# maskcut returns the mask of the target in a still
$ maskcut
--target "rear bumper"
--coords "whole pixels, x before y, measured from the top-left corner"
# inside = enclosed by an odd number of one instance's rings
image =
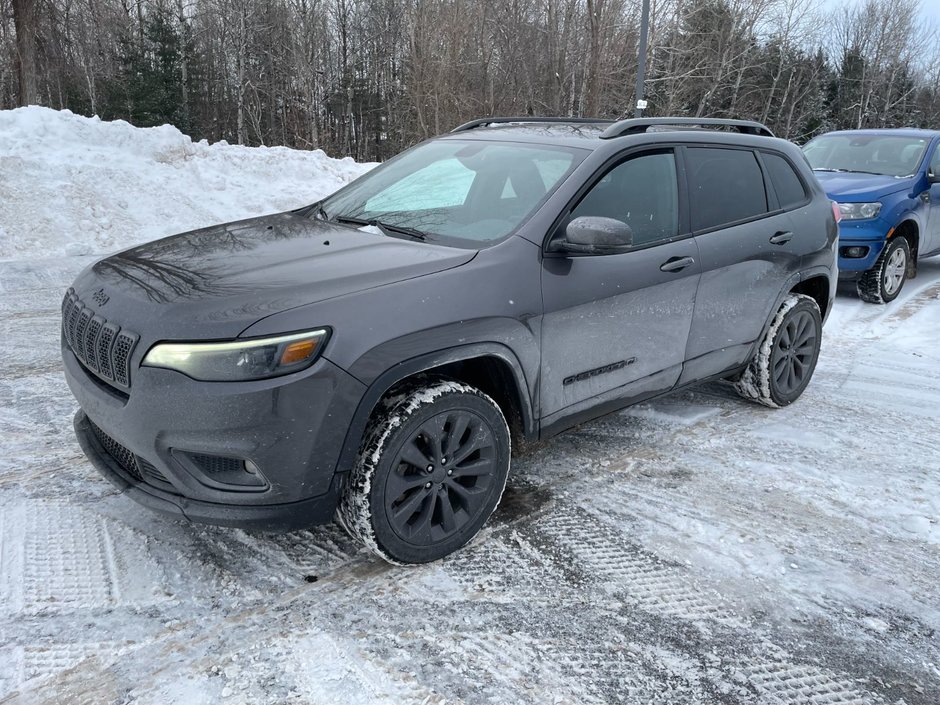
[[[135,478],[125,471],[103,447],[92,430],[87,416],[80,410],[75,413],[73,423],[78,441],[86,456],[102,475],[131,499],[153,511],[176,518],[201,523],[267,531],[288,531],[330,522],[339,499],[342,476],[336,474],[326,494],[291,503],[264,505],[238,505],[213,503],[195,500],[159,489]]]

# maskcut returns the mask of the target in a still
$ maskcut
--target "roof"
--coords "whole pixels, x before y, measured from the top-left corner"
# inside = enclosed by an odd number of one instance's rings
[[[940,135],[940,130],[936,130],[916,128],[866,128],[868,129],[848,130],[838,130],[825,133],[818,136],[824,136],[838,134],[847,134],[890,135],[908,137],[932,138]]]
[[[440,137],[444,139],[480,139],[490,141],[508,141],[552,144],[589,149],[597,149],[619,138],[632,136],[638,138],[668,132],[671,140],[681,133],[689,141],[702,139],[719,142],[727,141],[729,137],[742,138],[755,137],[761,141],[773,136],[769,129],[759,123],[749,121],[700,118],[646,118],[615,121],[595,118],[495,117],[473,120]],[[699,128],[724,127],[734,131]]]
[[[472,129],[448,133],[440,137],[444,138],[519,141],[538,143],[548,143],[585,148],[595,148],[601,141],[600,136],[610,123],[598,121],[597,123],[540,123],[536,122],[483,125]]]

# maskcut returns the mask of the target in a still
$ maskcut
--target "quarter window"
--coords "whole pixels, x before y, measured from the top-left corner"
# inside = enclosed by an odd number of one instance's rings
[[[634,245],[645,245],[678,236],[678,193],[674,154],[670,151],[633,157],[613,168],[599,180],[577,205],[571,214],[572,219],[584,216],[600,216],[620,220],[632,228]]]
[[[802,204],[806,200],[807,196],[802,182],[789,162],[778,154],[762,153],[764,163],[767,169],[781,208],[786,209]]]
[[[756,217],[768,211],[767,199],[762,172],[754,153],[750,150],[711,148],[686,148],[686,161],[689,187],[691,223],[693,231],[700,231]]]

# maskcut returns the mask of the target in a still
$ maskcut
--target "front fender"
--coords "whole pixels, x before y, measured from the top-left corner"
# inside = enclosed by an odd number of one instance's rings
[[[488,357],[497,358],[509,368],[515,382],[525,436],[533,439],[537,434],[533,394],[537,387],[536,383],[538,372],[538,351],[533,337],[530,349],[523,353],[527,366],[516,354],[513,349],[502,343],[490,341],[463,344],[413,356],[386,367],[384,372],[375,377],[361,398],[347,432],[335,472],[344,472],[354,463],[371,414],[379,400],[397,383],[419,373],[452,363]],[[404,348],[414,348],[416,341],[401,339],[381,346],[362,358],[349,372],[353,375],[368,373],[391,359],[402,360],[394,356]],[[491,323],[485,328],[492,335],[494,330]]]

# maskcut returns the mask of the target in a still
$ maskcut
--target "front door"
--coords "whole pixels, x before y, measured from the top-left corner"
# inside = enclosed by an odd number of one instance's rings
[[[542,370],[540,390],[541,414],[545,427],[600,405],[637,399],[670,389],[679,378],[687,344],[700,270],[696,243],[680,231],[678,182],[674,154],[671,149],[630,155],[601,172],[597,180],[570,212],[564,223],[581,216],[599,216],[618,219],[632,227],[634,242],[632,249],[618,254],[544,257],[542,279],[544,314],[542,326]]]
[[[926,231],[922,236],[922,241],[920,247],[921,254],[933,253],[940,250],[940,183],[928,183],[926,193],[921,196],[926,201],[928,208],[926,220],[927,225]],[[928,178],[932,175],[940,177],[940,142],[935,147],[929,163],[927,174]]]

